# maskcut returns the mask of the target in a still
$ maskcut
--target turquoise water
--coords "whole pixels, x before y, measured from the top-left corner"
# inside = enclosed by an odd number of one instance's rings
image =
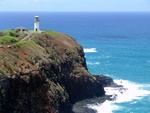
[[[26,12],[22,13],[4,12],[0,12],[0,30],[11,29],[19,26],[23,26],[29,29],[33,29],[33,20],[35,15],[40,15],[40,25],[41,29],[48,29],[63,32],[72,36],[82,45],[85,50],[85,55],[89,71],[93,74],[104,74],[109,76],[113,78],[115,82],[124,86],[127,90],[121,93],[117,90],[109,88],[105,88],[107,94],[114,94],[118,95],[116,100],[111,102],[107,101],[101,105],[97,103],[92,105],[88,105],[89,108],[96,109],[98,113],[150,113],[150,51],[150,13],[50,13],[34,12],[30,13]]]

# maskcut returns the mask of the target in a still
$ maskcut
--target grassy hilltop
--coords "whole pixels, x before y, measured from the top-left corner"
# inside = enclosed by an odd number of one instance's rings
[[[13,74],[18,72],[22,72],[26,73],[33,70],[38,70],[39,66],[39,61],[42,60],[46,62],[50,61],[49,57],[52,57],[53,60],[56,60],[59,56],[57,52],[60,50],[55,51],[56,46],[58,46],[58,43],[56,42],[60,40],[64,40],[63,41],[62,43],[66,42],[64,37],[66,37],[67,36],[60,34],[62,33],[57,33],[53,31],[45,31],[41,33],[31,31],[25,32],[17,32],[13,30],[8,30],[4,31],[1,31],[0,34],[0,63],[1,65],[0,72],[4,74],[4,75],[8,75]],[[70,45],[70,53],[72,48],[70,44],[67,45]],[[63,46],[62,47],[65,45],[61,45],[60,41],[59,44],[59,46]],[[75,43],[72,42],[73,46]],[[75,53],[71,53],[74,54],[75,56]],[[55,38],[55,42],[54,40]]]

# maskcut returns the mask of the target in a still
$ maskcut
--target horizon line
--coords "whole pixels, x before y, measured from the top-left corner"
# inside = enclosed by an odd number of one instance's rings
[[[1,11],[0,12],[29,12],[27,13],[32,12],[30,13],[35,12],[37,13],[38,12],[38,13],[43,12],[58,13],[150,13],[150,11]]]

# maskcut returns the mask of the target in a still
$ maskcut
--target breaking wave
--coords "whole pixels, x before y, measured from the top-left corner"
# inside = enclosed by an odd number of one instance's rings
[[[150,84],[139,84],[131,82],[127,80],[114,80],[115,83],[119,85],[121,85],[124,87],[105,87],[106,95],[112,95],[112,101],[107,100],[103,103],[99,104],[100,103],[92,104],[87,105],[88,108],[96,110],[96,113],[113,113],[113,111],[117,111],[123,109],[122,106],[118,105],[121,103],[130,102],[134,104],[135,103],[137,102],[134,100],[138,100],[137,101],[141,99],[146,96],[149,96],[150,94],[150,90],[149,90],[148,89],[144,89],[146,86],[146,88],[149,87],[149,89],[150,89],[150,85]]]
[[[100,64],[100,62],[87,62],[88,65],[96,65]]]
[[[85,48],[84,51],[86,53],[90,53],[97,52],[96,48]]]

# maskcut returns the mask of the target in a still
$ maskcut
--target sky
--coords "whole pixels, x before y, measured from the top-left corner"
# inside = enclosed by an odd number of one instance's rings
[[[0,11],[32,11],[32,12],[36,11],[40,12],[38,11],[58,12],[79,12],[150,12],[150,0],[0,0]]]

